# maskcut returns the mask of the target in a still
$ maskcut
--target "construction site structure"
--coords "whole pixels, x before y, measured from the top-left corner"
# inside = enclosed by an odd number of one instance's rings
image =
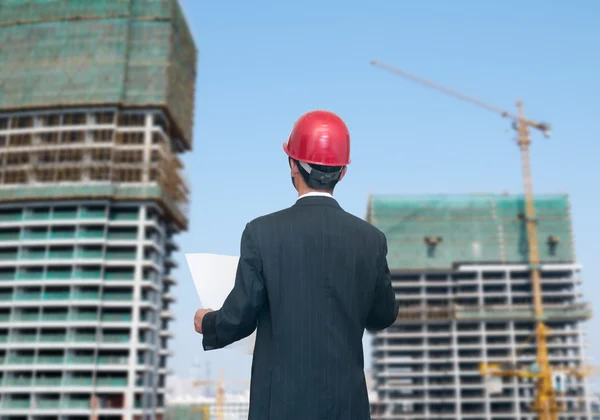
[[[550,126],[545,123],[537,122],[524,117],[522,101],[517,101],[518,114],[514,115],[507,111],[458,92],[400,69],[374,60],[371,64],[380,67],[400,76],[454,97],[494,112],[513,121],[513,127],[517,133],[517,141],[521,154],[522,177],[524,186],[523,209],[518,215],[524,226],[523,247],[530,278],[533,318],[535,322],[536,359],[531,368],[526,370],[504,369],[498,368],[506,364],[496,365],[496,369],[488,369],[488,363],[481,362],[481,374],[502,377],[514,375],[520,378],[534,379],[536,384],[532,407],[539,420],[557,420],[560,411],[566,411],[566,404],[559,404],[555,387],[553,380],[554,372],[551,366],[548,347],[549,329],[545,322],[549,316],[545,311],[542,290],[542,281],[538,225],[539,221],[534,200],[529,151],[531,142],[529,132],[531,128],[539,131],[547,138],[550,134]],[[428,237],[425,241],[428,247],[435,247],[442,241],[442,236]],[[554,246],[561,240],[552,234],[548,239],[548,243]]]
[[[188,189],[179,155],[191,149],[197,51],[177,0],[111,0],[81,1],[13,0],[0,2],[0,419],[59,419],[94,418],[110,420],[164,419],[165,390],[172,301],[175,235],[188,227]]]
[[[215,397],[200,395],[181,395],[168,398],[167,403],[167,413],[166,420],[217,420],[221,418],[225,420],[247,420],[249,412],[249,391],[237,393],[225,393],[222,403],[218,402]],[[222,413],[222,417],[219,417],[218,413]]]
[[[387,234],[389,248],[388,258],[393,284],[400,307],[398,322],[373,337],[373,377],[378,400],[372,407],[372,419],[448,420],[468,419],[539,420],[538,414],[532,405],[536,395],[536,379],[506,375],[502,379],[483,376],[480,367],[494,364],[528,366],[536,363],[536,321],[527,246],[527,231],[522,215],[525,210],[524,196],[500,195],[370,196],[366,219]],[[591,420],[591,393],[585,377],[568,375],[560,369],[572,368],[581,371],[586,365],[584,321],[592,316],[591,306],[583,300],[581,292],[581,268],[576,262],[569,199],[565,195],[535,196],[543,301],[547,325],[553,333],[547,338],[548,361],[556,369],[552,378],[554,386],[563,391],[556,398],[567,406],[560,419]]]
[[[238,412],[228,412],[225,399],[225,383],[243,385],[250,385],[249,381],[224,381],[224,369],[221,369],[219,373],[219,379],[215,381],[208,379],[200,379],[193,382],[193,387],[210,386],[216,386],[216,398],[213,413],[216,419],[217,420],[236,420],[240,413]],[[246,418],[248,413],[244,413]],[[202,407],[200,411],[205,410]],[[231,418],[232,415],[234,419]]]

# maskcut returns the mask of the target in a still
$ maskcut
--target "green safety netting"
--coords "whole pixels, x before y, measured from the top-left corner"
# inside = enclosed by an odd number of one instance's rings
[[[4,0],[0,4],[0,110],[62,106],[77,106],[107,104],[119,104],[125,106],[157,106],[166,108],[186,142],[191,141],[196,71],[196,48],[178,3],[173,0]]]
[[[106,183],[104,184],[95,184],[81,185],[73,184],[59,185],[23,186],[16,188],[0,187],[0,202],[5,201],[15,201],[38,200],[49,199],[47,200],[70,199],[104,199],[127,200],[157,200],[164,205],[167,210],[175,216],[177,221],[184,224],[187,224],[188,211],[187,204],[175,202],[157,185],[142,186],[138,185],[122,185]]]
[[[391,269],[447,269],[458,263],[525,263],[529,262],[526,228],[520,215],[526,213],[523,196],[485,195],[440,196],[372,196],[369,200],[367,220],[385,233],[388,239],[389,249],[388,259]],[[540,258],[542,262],[574,262],[574,250],[569,200],[567,195],[536,196],[535,202]],[[434,246],[427,245],[424,237],[441,238],[441,242]],[[560,242],[552,244],[548,239],[552,236]]]

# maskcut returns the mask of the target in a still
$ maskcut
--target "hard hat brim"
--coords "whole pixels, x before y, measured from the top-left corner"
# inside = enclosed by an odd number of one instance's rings
[[[288,145],[289,141],[285,141],[282,146],[284,151],[286,155],[292,159],[305,162],[310,164],[326,166],[348,166],[351,162],[350,157],[347,162],[343,163],[335,163],[319,161],[320,160],[301,159],[296,155],[290,152]]]

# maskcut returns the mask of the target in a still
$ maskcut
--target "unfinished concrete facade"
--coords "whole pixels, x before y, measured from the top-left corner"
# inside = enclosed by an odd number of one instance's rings
[[[0,419],[89,419],[91,414],[102,420],[164,419],[169,334],[171,312],[175,242],[173,236],[187,228],[188,189],[179,155],[191,149],[196,50],[177,0],[100,0],[92,2],[15,0],[0,3]]]
[[[533,380],[511,377],[494,380],[481,376],[480,363],[509,363],[519,366],[531,366],[536,358],[531,287],[526,259],[527,249],[523,247],[522,197],[497,196],[435,197],[371,197],[368,219],[387,234],[389,245],[389,261],[393,276],[393,284],[401,307],[398,321],[387,330],[376,334],[373,339],[373,376],[378,397],[372,408],[374,419],[440,420],[445,419],[532,420],[538,417],[530,409],[534,393]],[[548,343],[551,365],[558,367],[576,367],[586,365],[583,322],[591,316],[591,307],[583,302],[579,288],[581,281],[580,268],[574,262],[568,198],[559,196],[536,198],[542,258],[543,299],[548,326],[553,330]],[[555,379],[560,401],[565,403],[567,410],[559,418],[573,420],[591,420],[591,397],[586,380],[557,373]]]

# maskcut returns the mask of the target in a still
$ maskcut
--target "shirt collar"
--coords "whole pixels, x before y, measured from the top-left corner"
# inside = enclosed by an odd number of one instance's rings
[[[318,192],[314,191],[302,195],[298,197],[297,201],[305,197],[315,196],[328,197],[333,199],[333,198],[332,194],[324,192]]]

